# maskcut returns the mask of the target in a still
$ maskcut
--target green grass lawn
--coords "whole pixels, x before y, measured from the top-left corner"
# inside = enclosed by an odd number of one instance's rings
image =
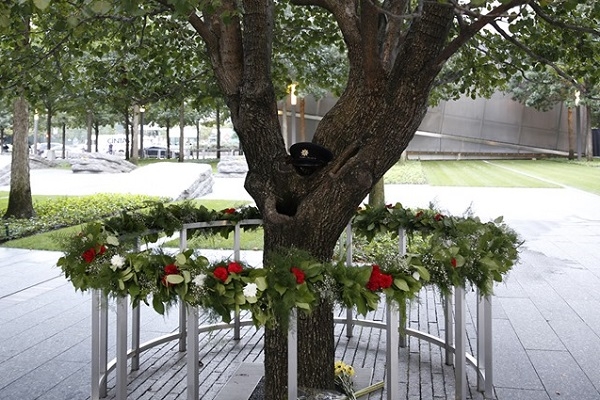
[[[0,247],[5,247],[54,251],[60,251],[59,240],[56,240],[60,237],[75,235],[81,230],[80,225],[58,229],[53,231],[8,241],[0,245]],[[245,201],[215,200],[199,200],[198,203],[203,205],[209,209],[221,210],[226,208],[235,207],[240,207],[249,203]],[[205,244],[210,246],[204,248],[226,248],[229,242],[223,238],[207,238],[206,237],[189,242],[192,244],[197,243],[198,248]],[[256,239],[248,242],[248,246],[252,246],[256,243]],[[178,243],[173,242],[176,248]],[[37,199],[38,195],[33,197]],[[260,236],[262,240],[262,231]],[[232,245],[228,247],[232,248]]]
[[[600,195],[600,161],[592,162],[572,162],[562,159],[550,160],[495,160],[491,161],[475,160],[451,161],[408,161],[397,163],[385,176],[386,183],[405,184],[427,184],[435,186],[513,187],[530,188],[555,188],[565,185]],[[75,226],[6,242],[1,246],[45,250],[59,250],[57,237],[74,234],[80,227]],[[200,236],[190,239],[189,246],[197,248],[233,248],[233,234],[227,239],[217,236]],[[262,249],[262,229],[242,233],[242,249]],[[220,200],[199,200],[206,208],[219,210],[231,207],[240,207],[246,204],[242,201]],[[6,209],[9,192],[0,192],[0,210]],[[34,203],[41,202],[64,196],[34,196]],[[170,245],[178,247],[178,240],[173,240]]]
[[[465,160],[461,161],[423,161],[422,164],[428,184],[435,186],[460,186],[483,187],[516,187],[529,188],[552,187],[559,187],[559,185],[554,184],[520,173],[511,170],[507,168],[502,168],[492,162],[488,162],[481,160]],[[510,166],[513,161],[506,163],[506,167]]]
[[[524,174],[541,179],[563,185],[580,189],[595,194],[600,195],[600,162],[585,163],[577,162],[572,162],[557,159],[557,160],[518,160],[508,161],[502,160],[490,162],[495,166],[500,166]]]

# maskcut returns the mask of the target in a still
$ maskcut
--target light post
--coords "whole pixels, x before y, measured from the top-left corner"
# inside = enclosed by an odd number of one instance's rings
[[[291,114],[291,144],[295,144],[297,140],[296,139],[296,108],[297,98],[295,92],[296,88],[296,84],[295,83],[290,85],[290,92]]]
[[[139,141],[141,151],[140,158],[144,158],[145,153],[144,148],[143,142],[144,132],[144,119],[145,107],[142,105],[139,110],[140,112],[140,143]]]
[[[34,146],[33,150],[35,155],[37,156],[38,154],[37,150],[38,136],[38,131],[39,115],[37,111],[37,109],[34,114]]]

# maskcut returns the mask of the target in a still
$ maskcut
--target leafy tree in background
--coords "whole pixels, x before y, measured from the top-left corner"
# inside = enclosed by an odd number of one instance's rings
[[[305,250],[318,259],[329,261],[338,238],[358,206],[390,167],[395,164],[414,135],[426,112],[433,88],[446,86],[448,95],[464,93],[473,95],[503,85],[507,75],[513,75],[522,69],[515,48],[530,53],[520,45],[542,43],[536,26],[550,14],[562,23],[548,24],[546,38],[571,30],[577,34],[563,36],[571,40],[584,33],[589,41],[596,36],[600,7],[593,1],[504,0],[500,2],[481,0],[464,1],[356,0],[242,0],[196,1],[192,0],[126,1],[97,0],[72,2],[35,0],[40,9],[62,9],[69,27],[80,27],[90,17],[139,28],[134,22],[147,17],[148,23],[188,22],[196,34],[163,50],[190,56],[200,53],[196,43],[203,43],[205,54],[229,111],[249,166],[245,186],[263,215],[266,259],[278,247],[293,247]],[[347,65],[346,86],[338,87],[340,98],[318,125],[313,141],[331,150],[335,157],[330,163],[308,175],[299,173],[292,164],[283,139],[277,111],[277,100],[283,97],[289,83],[298,83],[299,91],[334,86],[336,73],[343,73]],[[324,297],[319,308],[299,323],[299,381],[301,385],[329,388],[333,385],[333,359],[334,353],[332,304]],[[280,400],[287,395],[286,333],[276,327],[265,331],[266,399]],[[146,90],[135,82],[148,84],[152,68],[146,67],[132,73],[138,61],[150,60],[152,52],[137,58],[136,47],[122,46],[123,75],[130,87]],[[333,46],[347,56],[347,64],[330,65],[337,59],[328,51]],[[565,11],[580,12],[579,6],[586,10],[588,18],[575,23]],[[483,30],[489,26],[512,44],[512,48],[498,44],[499,36]],[[574,60],[588,54],[586,46],[585,51],[568,53]],[[588,88],[595,82],[585,80],[577,83]],[[105,54],[113,50],[109,46],[98,52]],[[314,64],[301,63],[305,56]],[[145,97],[135,95],[138,104]],[[134,37],[139,44],[139,29]],[[453,67],[442,72],[445,65]]]

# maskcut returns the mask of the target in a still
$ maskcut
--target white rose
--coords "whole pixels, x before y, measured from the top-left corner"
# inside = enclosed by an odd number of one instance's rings
[[[417,281],[419,281],[420,277],[420,275],[418,271],[414,271],[416,272],[413,272],[412,277]]]
[[[244,296],[248,298],[256,297],[257,296],[258,286],[254,283],[249,283],[244,287],[243,292]]]
[[[117,268],[118,269],[123,267],[125,263],[125,258],[120,255],[116,254],[118,255],[113,255],[111,258],[111,268],[114,272]]]
[[[205,280],[207,276],[206,274],[200,274],[193,278],[193,283],[198,286],[201,287],[204,285]]]

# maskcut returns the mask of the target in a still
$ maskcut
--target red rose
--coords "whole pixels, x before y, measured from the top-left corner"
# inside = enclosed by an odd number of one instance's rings
[[[457,262],[456,258],[453,257],[451,260],[451,264],[453,268],[456,268],[457,266]]]
[[[83,252],[82,257],[86,263],[90,263],[95,259],[96,253],[95,249],[93,248],[91,248]]]
[[[419,218],[423,215],[423,211],[419,211],[415,214],[415,218]]]
[[[387,274],[380,274],[379,279],[379,284],[382,289],[385,289],[391,287],[393,280],[392,276]]]
[[[379,285],[378,284],[375,280],[376,279],[370,279],[366,286],[367,288],[368,289],[372,291],[376,291],[379,289]]]
[[[304,271],[296,267],[292,267],[290,270],[293,275],[295,276],[297,284],[303,284],[305,281],[305,276]]]
[[[226,268],[221,266],[216,268],[213,273],[214,277],[223,282],[225,282],[227,279],[229,274]]]
[[[436,214],[434,218],[435,218],[436,221],[439,221],[443,219],[445,217],[441,214],[439,213],[437,214]]]
[[[176,274],[177,274],[180,272],[178,268],[175,264],[170,264],[164,267],[164,269],[165,275]]]
[[[107,249],[105,245],[101,245],[98,250],[97,254],[101,255],[105,253]]]
[[[231,262],[228,264],[227,271],[230,273],[240,274],[243,270],[243,268],[239,263],[235,262]]]
[[[224,213],[227,214],[233,214],[237,211],[236,210],[235,208],[227,208],[221,211]]]
[[[375,291],[391,287],[392,283],[393,283],[393,279],[391,275],[381,273],[379,265],[373,265],[371,274],[368,282],[366,286],[368,290]]]

